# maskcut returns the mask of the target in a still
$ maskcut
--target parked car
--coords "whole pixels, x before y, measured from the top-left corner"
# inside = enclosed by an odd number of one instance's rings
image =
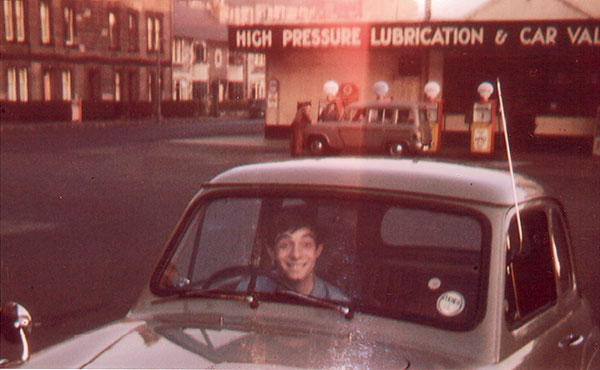
[[[540,184],[516,174],[514,190],[509,172],[427,160],[346,157],[313,159],[249,165],[225,171],[203,187],[189,205],[171,237],[149,283],[126,318],[29,356],[25,351],[21,359],[26,367],[175,368],[407,368],[542,368],[597,369],[600,365],[600,330],[592,320],[590,305],[578,289],[566,214],[559,201],[544,192]],[[26,337],[31,320],[21,306],[3,310],[3,330],[15,340]]]
[[[432,132],[427,117],[427,107],[425,103],[421,103],[406,101],[372,101],[368,102],[356,102],[345,107],[342,120],[332,119],[326,114],[320,114],[325,119],[320,119],[305,129],[303,138],[309,152],[313,155],[321,155],[331,152],[336,152],[344,150],[366,152],[384,152],[394,156],[400,156],[409,154],[420,154],[432,141]],[[327,113],[326,106],[323,113]]]
[[[264,99],[260,99],[258,100],[254,100],[250,102],[249,107],[249,118],[264,118],[265,116],[265,109],[266,105]]]

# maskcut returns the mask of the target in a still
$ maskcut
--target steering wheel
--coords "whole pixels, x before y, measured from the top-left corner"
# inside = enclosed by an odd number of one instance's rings
[[[201,282],[200,281],[202,290],[207,290],[219,283],[225,283],[229,280],[235,277],[241,277],[245,275],[249,275],[264,276],[276,283],[279,286],[281,286],[287,290],[293,290],[288,283],[271,271],[259,268],[249,265],[243,265],[239,266],[230,266],[217,271],[211,275],[205,280]]]

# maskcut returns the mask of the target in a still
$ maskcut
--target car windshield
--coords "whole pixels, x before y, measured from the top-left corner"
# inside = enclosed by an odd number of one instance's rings
[[[243,296],[256,293],[264,300],[277,300],[283,291],[296,291],[333,303],[342,303],[359,312],[451,328],[462,328],[473,325],[483,304],[482,286],[487,235],[486,221],[479,214],[469,210],[420,201],[349,195],[291,196],[287,191],[286,196],[266,195],[257,196],[227,195],[212,198],[196,208],[190,216],[187,225],[168,254],[156,288],[164,295],[198,291]]]

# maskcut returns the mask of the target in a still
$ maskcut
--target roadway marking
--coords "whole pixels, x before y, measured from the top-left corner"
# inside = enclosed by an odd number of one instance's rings
[[[0,221],[0,233],[4,236],[12,235],[31,232],[45,231],[49,231],[57,228],[60,224],[49,222],[32,221],[16,220],[4,220],[4,219]]]

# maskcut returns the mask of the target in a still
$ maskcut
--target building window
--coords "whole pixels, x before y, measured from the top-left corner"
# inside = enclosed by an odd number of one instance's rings
[[[208,98],[208,85],[206,82],[196,81],[192,83],[192,98],[195,100],[204,100]]]
[[[115,76],[114,82],[115,88],[115,101],[120,102],[121,100],[122,93],[121,80],[121,76],[120,72],[116,72],[114,78]]]
[[[148,16],[147,21],[147,47],[148,51],[160,51],[161,33],[161,20],[159,16]]]
[[[205,42],[200,42],[202,43],[197,43],[194,48],[195,61],[198,62],[202,63],[206,63],[207,59],[207,48]]]
[[[41,44],[50,44],[51,40],[51,30],[50,11],[49,6],[47,1],[40,1],[40,19],[41,23],[40,24],[41,28],[40,30]]]
[[[16,29],[16,36],[17,42],[25,42],[25,17],[23,1],[21,0],[15,0],[15,7]]]
[[[128,15],[128,32],[129,40],[128,51],[138,51],[138,17],[137,13],[130,12]]]
[[[179,80],[175,80],[174,87],[173,85],[174,95],[174,100],[178,101],[182,100],[183,93],[182,88],[182,82]]]
[[[5,41],[14,41],[14,35],[13,4],[12,0],[4,0],[3,3],[4,16],[5,32]]]
[[[9,101],[17,101],[24,102],[28,101],[28,81],[27,68],[19,68],[11,67],[7,69],[7,97]]]
[[[50,71],[47,70],[43,72],[43,95],[44,101],[51,101],[52,99],[51,84],[51,75]]]
[[[153,101],[154,87],[154,75],[151,73],[149,73],[148,76],[148,82],[147,80],[148,88],[147,87],[148,94],[148,101],[151,102]]]
[[[62,72],[62,100],[65,101],[71,101],[72,99],[71,76],[71,71],[69,70],[65,70],[63,71]]]
[[[4,20],[5,40],[11,42],[15,41],[20,42],[25,42],[25,13],[23,0],[4,0],[3,2]]]
[[[20,68],[18,69],[19,89],[19,100],[24,102],[28,101],[28,80],[27,69],[25,68]]]
[[[110,11],[108,15],[108,19],[109,43],[109,47],[112,49],[119,49],[119,25],[117,13],[114,11]]]
[[[265,66],[265,54],[261,54],[258,53],[254,54],[253,54],[254,66]]]
[[[228,61],[229,65],[243,65],[243,54],[239,52],[233,52],[233,51],[229,53],[229,56]]]
[[[65,45],[70,46],[74,45],[75,31],[74,12],[72,7],[64,7],[64,16],[65,38]]]
[[[244,87],[243,83],[235,82],[229,82],[228,91],[228,96],[229,100],[239,100],[243,99],[244,94],[243,93]]]
[[[177,63],[179,64],[183,63],[183,46],[184,42],[183,39],[179,38],[175,38],[174,40],[173,47],[173,63]]]
[[[222,50],[220,49],[216,49],[215,52],[215,66],[217,67],[221,67],[222,65]]]
[[[8,68],[7,71],[7,97],[9,101],[17,101],[17,81],[16,68]]]

